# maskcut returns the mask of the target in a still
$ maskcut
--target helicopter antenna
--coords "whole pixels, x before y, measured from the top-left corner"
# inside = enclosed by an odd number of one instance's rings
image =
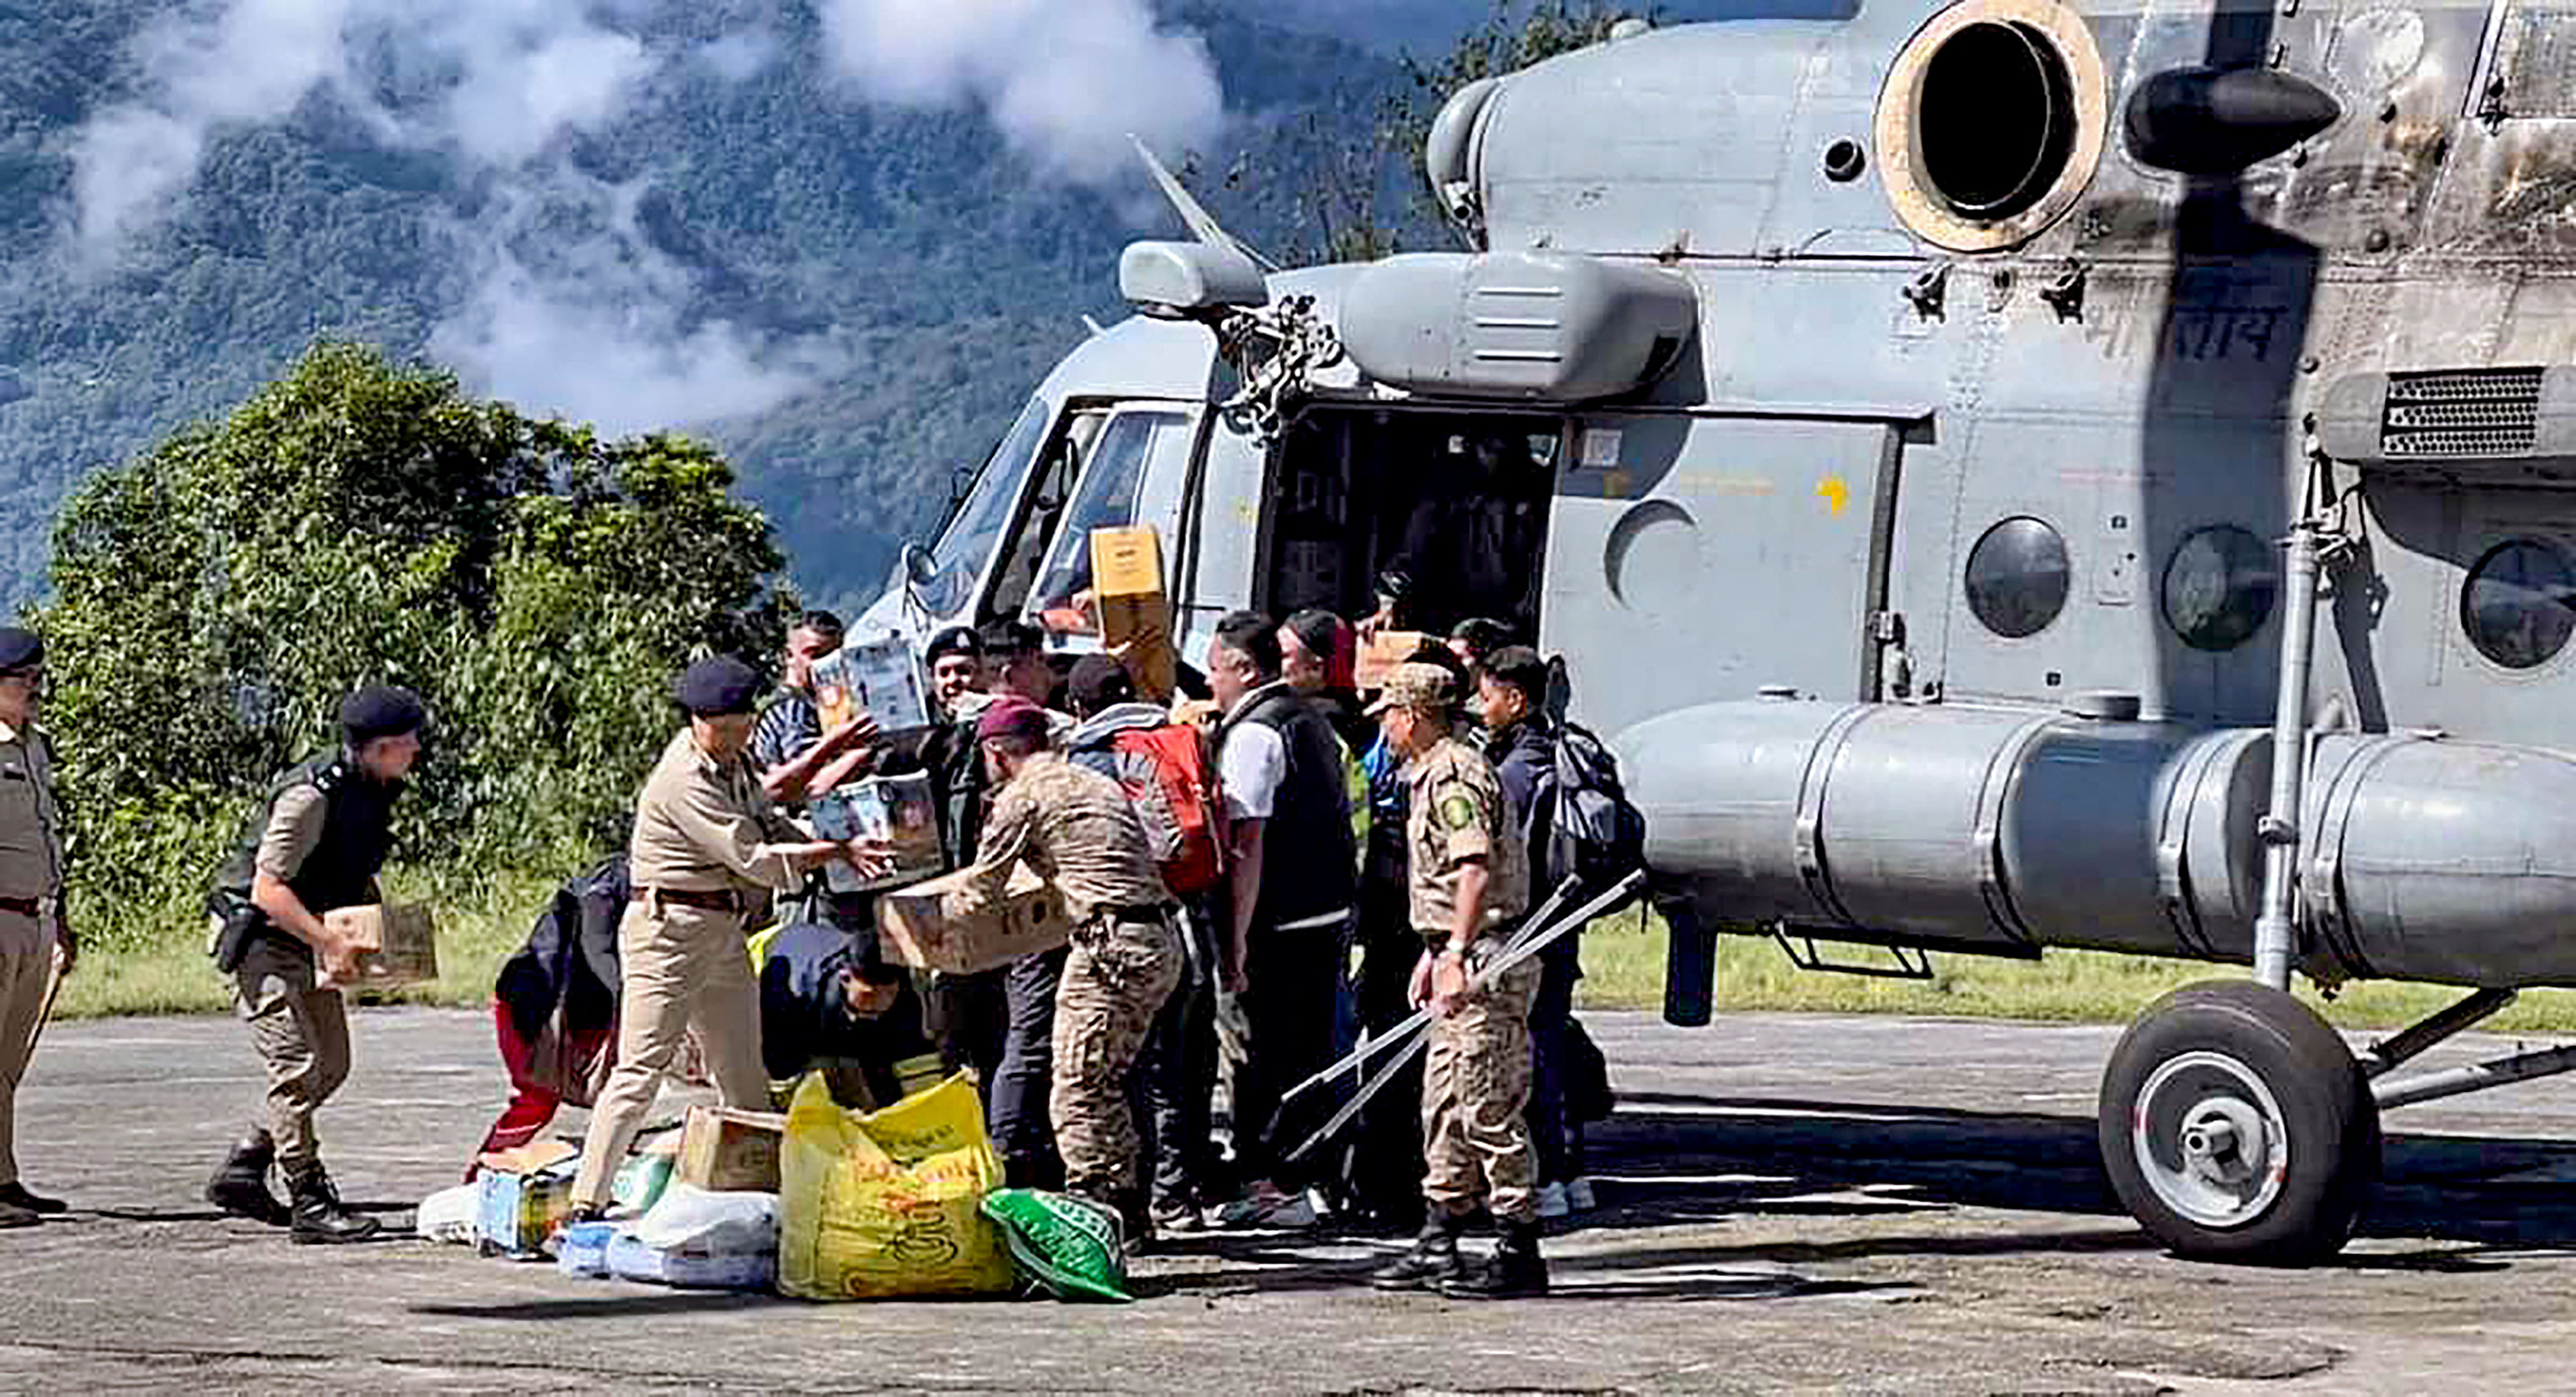
[[[1279,264],[1233,235],[1222,226],[1138,137],[1131,133],[1130,140],[1163,194],[1194,237],[1204,243],[1238,252],[1266,272],[1281,271]]]

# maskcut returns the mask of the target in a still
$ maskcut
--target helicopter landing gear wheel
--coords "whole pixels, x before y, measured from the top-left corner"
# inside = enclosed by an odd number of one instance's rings
[[[2381,1148],[2378,1111],[2361,1066],[2344,1043],[2312,1010],[2287,993],[2251,981],[2203,983],[2173,992],[2146,1011],[2123,1036],[2105,1071],[2098,1117],[2099,1140],[2107,1172],[2120,1201],[2149,1232],[2180,1256],[2250,1264],[2296,1265],[2332,1256],[2350,1238],[2378,1176]]]

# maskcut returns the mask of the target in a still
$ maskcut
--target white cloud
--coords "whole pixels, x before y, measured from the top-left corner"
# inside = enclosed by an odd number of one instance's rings
[[[815,336],[781,342],[721,319],[684,324],[681,310],[693,292],[691,273],[653,245],[636,218],[643,185],[606,185],[558,164],[533,172],[531,181],[504,194],[496,214],[446,229],[474,275],[474,288],[463,306],[433,332],[429,352],[455,367],[472,386],[536,411],[587,421],[617,434],[760,412],[802,392],[834,370],[844,357],[829,337]]]
[[[124,240],[172,212],[191,186],[208,144],[226,131],[285,119],[315,92],[329,92],[389,143],[453,150],[473,161],[509,165],[536,157],[568,130],[599,130],[626,108],[656,66],[641,40],[601,22],[605,12],[572,0],[200,0],[149,22],[128,50],[137,77],[131,97],[98,111],[70,140],[75,164],[73,230],[86,261],[111,259]],[[446,75],[440,100],[389,111],[353,63],[352,51],[368,45],[399,55],[406,67]]]
[[[1209,51],[1196,32],[1161,25],[1145,0],[822,0],[821,13],[827,45],[837,70],[870,100],[908,106],[981,108],[1013,148],[1049,174],[1093,184],[1121,179],[1133,160],[1126,141],[1130,132],[1167,151],[1208,143],[1224,122],[1224,96]]]
[[[751,28],[731,32],[700,46],[693,57],[726,81],[741,82],[757,76],[777,61],[782,52],[777,37],[763,29]]]

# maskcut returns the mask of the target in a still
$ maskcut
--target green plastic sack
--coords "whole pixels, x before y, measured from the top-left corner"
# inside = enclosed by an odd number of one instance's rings
[[[979,1214],[977,1204],[1001,1180],[1001,1166],[987,1138],[974,1085],[962,1074],[884,1110],[862,1115],[835,1105],[821,1073],[806,1073],[793,1096],[781,1153],[779,1286],[789,1296],[823,1300],[1007,1293],[1013,1283],[1013,1268],[999,1228]]]
[[[1059,1193],[1020,1189],[998,1189],[986,1195],[981,1204],[983,1215],[1000,1225],[1010,1254],[1024,1276],[1060,1300],[1131,1302],[1116,1215],[1081,1198]]]

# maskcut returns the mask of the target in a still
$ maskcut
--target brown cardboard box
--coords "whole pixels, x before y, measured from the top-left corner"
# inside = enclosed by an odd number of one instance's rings
[[[1384,688],[1387,676],[1396,665],[1404,662],[1432,638],[1428,633],[1407,631],[1380,631],[1362,647],[1356,661],[1355,686],[1362,691],[1376,691]]]
[[[972,974],[1066,945],[1070,935],[1070,918],[1055,887],[1024,865],[1014,867],[1000,903],[973,917],[950,922],[939,907],[945,893],[962,885],[966,870],[877,896],[877,924],[886,947],[905,965],[955,974]]]
[[[1122,659],[1142,694],[1150,698],[1176,692],[1177,658],[1173,649],[1171,608],[1163,586],[1158,536],[1150,526],[1094,529],[1090,536],[1094,580],[1093,601],[1103,648],[1123,648]]]
[[[1093,591],[1101,598],[1118,597],[1161,596],[1164,592],[1158,537],[1151,525],[1093,529],[1089,538],[1093,568]]]
[[[774,1192],[780,1188],[779,1155],[786,1122],[785,1115],[701,1106],[689,1108],[672,1177],[704,1190]]]
[[[357,976],[343,983],[326,974],[316,984],[321,987],[344,983],[372,988],[388,988],[434,982],[439,976],[434,919],[426,907],[391,904],[372,904],[335,909],[324,914],[325,927],[355,943],[359,949]]]

